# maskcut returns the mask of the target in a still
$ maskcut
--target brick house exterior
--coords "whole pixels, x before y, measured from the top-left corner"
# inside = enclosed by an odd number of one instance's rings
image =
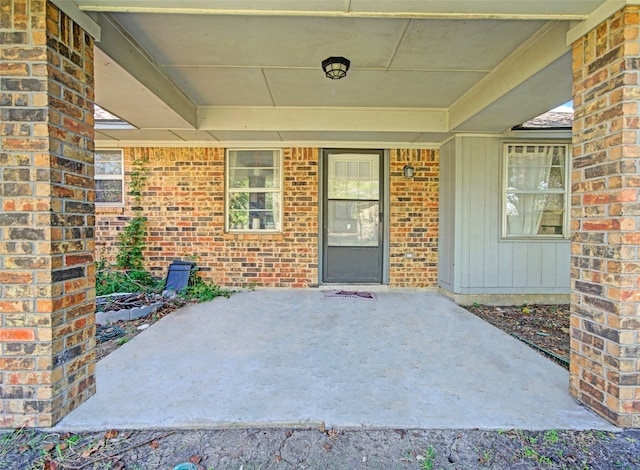
[[[173,148],[124,148],[125,168],[130,170],[135,159],[144,159],[147,179],[142,211],[146,217],[149,234],[145,259],[148,269],[159,277],[164,277],[170,263],[175,259],[196,259],[203,276],[225,286],[304,287],[318,285],[319,254],[318,249],[319,189],[318,148],[284,148],[284,225],[281,234],[237,234],[224,232],[224,148],[177,147]],[[390,151],[390,245],[389,286],[394,287],[436,287],[438,259],[438,150],[396,150]],[[122,207],[97,207],[96,248],[98,258],[113,261],[118,232],[131,216],[132,204],[128,199]],[[420,175],[412,179],[405,179],[401,170],[408,160],[415,164]],[[413,258],[404,257],[408,250],[414,254]],[[125,184],[130,176],[130,171],[125,174]]]
[[[46,427],[54,424],[95,392],[94,315],[94,258],[112,246],[116,230],[130,217],[129,209],[94,209],[94,31],[77,21],[79,14],[62,1],[14,0],[0,5],[0,152],[1,172],[0,303],[0,427]],[[638,255],[638,169],[640,141],[638,134],[638,94],[640,10],[633,0],[605,4],[620,11],[599,10],[567,34],[573,45],[573,90],[576,119],[573,131],[571,301],[572,305],[570,394],[618,426],[640,427],[639,298]],[[150,269],[159,274],[171,259],[195,256],[208,275],[221,284],[305,287],[318,283],[318,147],[284,147],[284,230],[277,234],[224,233],[224,145],[207,146],[123,146],[127,163],[140,156],[148,162],[149,176],[145,194],[150,233],[147,256]],[[437,287],[439,212],[444,203],[439,172],[443,149],[408,150],[398,146],[387,150],[389,178],[389,285],[393,287]],[[434,133],[458,132],[454,125],[463,125],[469,116],[459,109],[449,129],[434,117]],[[410,159],[419,170],[419,178],[404,179],[401,168]],[[196,115],[195,109],[180,116],[187,122]],[[409,123],[397,112],[392,123]],[[97,211],[99,246],[94,244]],[[177,109],[185,104],[174,95]]]

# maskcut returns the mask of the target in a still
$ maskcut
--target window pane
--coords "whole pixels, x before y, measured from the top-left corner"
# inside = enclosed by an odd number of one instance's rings
[[[566,192],[565,183],[567,159],[567,147],[563,145],[506,145],[507,157],[505,201],[505,232],[507,236],[523,237],[541,235],[565,235]]]
[[[241,192],[239,193],[232,193],[229,197],[229,217],[230,227],[233,229],[248,229],[249,221],[249,199],[250,193],[246,192]]]
[[[228,154],[228,187],[230,191],[228,198],[228,227],[232,230],[280,230],[281,208],[281,184],[280,153],[272,150],[246,150],[238,151],[230,150]]]
[[[96,151],[95,156],[95,175],[123,175],[122,155],[119,151],[107,152],[109,151]]]
[[[379,202],[336,200],[328,201],[328,246],[361,246],[378,247],[379,225]]]
[[[95,180],[96,202],[98,203],[122,203],[122,180]]]
[[[508,169],[507,179],[509,188],[523,190],[546,190],[551,188],[558,189],[564,189],[564,173],[566,148],[562,146],[508,146],[508,151],[513,152],[508,155]]]
[[[242,188],[280,188],[280,174],[279,161],[274,154],[274,151],[229,151],[229,187],[233,189]]]
[[[354,155],[350,155],[350,160],[345,159],[339,155],[330,155],[329,164],[328,197],[331,199],[346,199],[377,200],[379,197],[379,169],[377,156],[373,155],[355,155],[359,160],[354,161]]]

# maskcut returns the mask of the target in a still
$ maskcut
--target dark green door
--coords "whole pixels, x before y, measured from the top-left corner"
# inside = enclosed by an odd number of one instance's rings
[[[325,150],[323,154],[324,182],[323,219],[324,238],[323,257],[323,281],[329,283],[382,283],[383,254],[382,197],[383,151]]]

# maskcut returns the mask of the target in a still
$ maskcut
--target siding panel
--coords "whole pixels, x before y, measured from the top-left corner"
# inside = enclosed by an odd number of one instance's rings
[[[460,187],[456,209],[460,213],[459,226],[449,228],[459,231],[459,240],[452,250],[459,253],[460,259],[455,268],[454,276],[458,276],[461,282],[455,292],[468,294],[503,293],[539,294],[544,293],[569,293],[570,242],[566,240],[529,241],[523,240],[501,240],[502,213],[501,196],[502,185],[501,158],[503,141],[499,138],[466,136],[455,139],[456,183]]]

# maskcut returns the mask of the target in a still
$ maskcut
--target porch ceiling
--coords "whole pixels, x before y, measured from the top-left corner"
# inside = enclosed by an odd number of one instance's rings
[[[96,57],[96,103],[139,128],[99,130],[96,139],[112,143],[135,140],[252,142],[283,142],[438,143],[453,132],[500,132],[571,99],[570,49],[566,34],[611,4],[625,0],[531,0],[507,1],[393,0],[217,0],[201,1],[53,0],[60,5],[74,3],[76,15],[88,15],[102,30]],[[337,55],[349,58],[352,66],[343,80],[327,80],[319,65],[324,58]]]

